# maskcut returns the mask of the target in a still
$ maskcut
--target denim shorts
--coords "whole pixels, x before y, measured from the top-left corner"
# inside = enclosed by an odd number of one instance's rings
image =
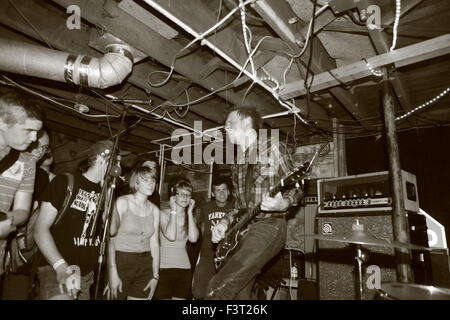
[[[44,300],[74,300],[66,293],[61,294],[58,282],[56,276],[56,271],[54,271],[52,267],[48,266],[38,268],[38,273],[40,285],[40,295],[39,299]],[[90,300],[90,288],[94,281],[94,272],[92,271],[87,274],[81,277],[81,290],[76,300]]]
[[[150,252],[144,252],[140,253],[116,251],[116,263],[118,274],[122,282],[122,292],[118,292],[117,300],[122,300],[128,297],[141,298],[146,299],[150,293],[150,288],[144,291],[144,289],[153,277],[153,271],[152,267],[153,261],[152,256]]]

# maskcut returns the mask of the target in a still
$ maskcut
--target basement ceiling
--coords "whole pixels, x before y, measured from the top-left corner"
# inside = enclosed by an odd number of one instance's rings
[[[132,72],[121,84],[105,89],[92,89],[71,84],[0,71],[0,90],[4,91],[13,85],[33,91],[47,110],[46,128],[90,141],[111,136],[126,128],[120,138],[122,148],[137,153],[159,150],[162,143],[168,146],[176,144],[170,137],[175,128],[194,128],[194,121],[201,121],[201,130],[221,127],[226,111],[233,105],[255,106],[263,115],[268,128],[280,128],[283,137],[291,146],[329,139],[336,132],[353,136],[382,133],[382,111],[380,93],[383,78],[370,74],[361,60],[388,62],[388,57],[372,60],[389,51],[393,41],[396,0],[357,0],[358,8],[352,0],[319,1],[303,0],[267,0],[245,1],[245,15],[238,8],[239,0],[157,0],[153,1],[111,0],[0,0],[0,38],[24,42],[69,53],[101,57],[108,43],[122,43],[131,47],[135,63]],[[395,97],[397,115],[401,115],[437,96],[450,86],[450,57],[449,52],[450,2],[437,0],[403,0],[395,49],[401,53],[391,62],[385,64]],[[397,123],[400,130],[429,126],[449,125],[450,121],[450,99],[448,95],[428,107]],[[81,17],[79,28],[71,29],[69,21],[76,23],[73,8],[79,9]],[[375,4],[380,11],[380,20],[374,20],[367,8]],[[352,63],[357,71],[346,76],[341,70]],[[374,22],[381,29],[369,30],[367,21]],[[276,117],[269,117],[289,110],[298,112]],[[433,44],[419,47],[421,42],[437,39]],[[84,115],[76,111],[85,106],[90,109]],[[419,58],[404,58],[416,51]],[[211,31],[194,42],[196,35]],[[313,8],[317,14],[311,23]],[[219,28],[211,28],[222,20]],[[341,125],[333,127],[333,119]],[[245,72],[241,72],[242,66],[246,63]]]

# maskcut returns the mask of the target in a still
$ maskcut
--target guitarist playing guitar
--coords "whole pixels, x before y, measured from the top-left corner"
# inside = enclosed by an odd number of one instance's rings
[[[228,229],[244,220],[251,220],[238,235],[242,235],[230,253],[226,253],[226,257],[216,257],[216,264],[218,272],[209,283],[205,299],[214,300],[252,299],[252,290],[256,277],[267,262],[278,253],[285,246],[287,227],[285,217],[289,208],[297,205],[304,193],[298,188],[293,188],[274,194],[269,193],[274,187],[279,186],[283,178],[288,176],[293,170],[292,162],[286,150],[278,141],[276,133],[269,139],[263,139],[262,119],[256,109],[247,107],[234,107],[227,114],[225,125],[227,137],[231,143],[237,145],[237,164],[231,165],[232,175],[233,191],[235,199],[235,209],[228,213],[212,230],[212,241],[217,244],[224,238]],[[222,242],[217,248],[223,247]]]

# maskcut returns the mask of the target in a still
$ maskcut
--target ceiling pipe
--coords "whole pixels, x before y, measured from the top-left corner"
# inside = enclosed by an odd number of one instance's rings
[[[86,87],[104,89],[119,84],[129,75],[132,70],[133,64],[133,56],[129,47],[122,44],[111,44],[106,47],[106,52],[103,56],[99,58],[82,55],[77,55],[16,41],[12,41],[8,39],[0,38],[0,70],[13,73],[70,83]]]

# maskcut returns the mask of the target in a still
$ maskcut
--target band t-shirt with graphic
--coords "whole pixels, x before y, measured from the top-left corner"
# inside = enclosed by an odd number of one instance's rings
[[[224,207],[219,207],[213,199],[212,201],[205,203],[201,208],[200,221],[204,223],[204,232],[202,236],[202,244],[200,256],[205,257],[214,257],[214,250],[212,240],[212,227],[220,221],[225,215],[227,213],[235,207],[231,202],[227,202]]]
[[[91,232],[94,224],[94,216],[98,202],[101,189],[100,184],[92,182],[79,173],[75,173],[73,192],[66,211],[57,225],[53,225],[50,230],[57,248],[60,253],[69,265],[76,265],[80,267],[81,274],[84,275],[95,269],[98,257],[100,241],[100,237],[95,234],[91,236]],[[42,195],[42,201],[51,203],[58,211],[61,210],[66,196],[68,181],[66,175],[57,175],[50,183]]]

